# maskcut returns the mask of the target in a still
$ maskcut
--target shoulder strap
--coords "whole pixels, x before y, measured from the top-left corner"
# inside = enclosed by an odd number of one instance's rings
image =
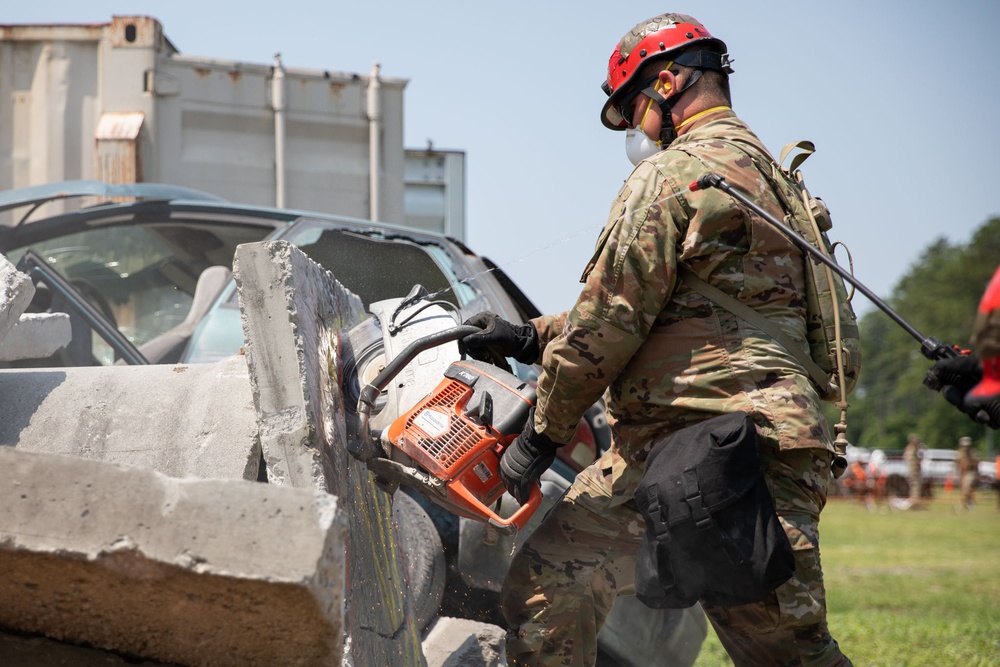
[[[686,266],[677,265],[678,279],[688,287],[763,331],[780,344],[803,366],[817,386],[824,387],[829,385],[831,379],[812,359],[810,355],[804,352],[772,322],[757,311],[703,280]]]

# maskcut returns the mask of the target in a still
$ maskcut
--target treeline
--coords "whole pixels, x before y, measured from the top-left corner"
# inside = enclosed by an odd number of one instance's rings
[[[959,436],[972,436],[981,452],[985,453],[996,447],[994,432],[974,423],[935,392],[928,390],[922,383],[924,375],[933,363],[920,353],[920,343],[880,310],[873,308],[860,319],[863,365],[859,382],[849,401],[848,438],[852,444],[867,448],[902,449],[909,433],[917,433],[930,448],[956,448]],[[985,287],[1000,263],[1000,218],[994,217],[982,225],[967,244],[953,245],[943,238],[933,242],[899,282],[889,297],[878,295],[923,335],[968,349],[976,310]],[[866,297],[858,293],[855,305]],[[863,272],[859,270],[859,278],[863,281]]]

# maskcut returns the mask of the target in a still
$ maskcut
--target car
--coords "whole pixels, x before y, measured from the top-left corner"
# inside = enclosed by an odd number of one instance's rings
[[[235,306],[235,284],[224,278],[239,244],[269,239],[290,241],[327,268],[366,303],[404,295],[419,282],[465,315],[489,308],[519,323],[539,312],[499,268],[456,241],[433,233],[334,215],[233,204],[188,188],[145,183],[114,185],[84,180],[9,191],[0,195],[0,212],[31,206],[27,214],[0,222],[0,251],[15,263],[32,258],[60,275],[152,363],[211,361],[237,352],[242,342],[241,327],[221,322],[202,334],[203,343],[188,350],[196,325],[178,347],[149,346],[150,342],[186,322],[198,325],[219,296],[224,304]],[[111,342],[94,340],[92,350],[57,359],[63,365],[111,364],[123,357]],[[34,214],[43,203],[77,197],[98,198],[97,202],[79,210],[42,217]],[[36,307],[46,305],[45,298],[62,296],[42,294]],[[206,271],[217,276],[198,285]]]
[[[267,240],[286,240],[328,270],[367,305],[405,296],[418,284],[433,295],[433,300],[454,313],[457,322],[484,309],[519,324],[541,313],[497,265],[456,240],[434,233],[337,215],[236,204],[199,191],[162,184],[109,184],[91,181],[72,181],[0,193],[0,244],[0,252],[36,282],[36,294],[28,311],[69,312],[72,331],[71,345],[47,359],[5,362],[14,368],[139,364],[210,363],[239,353],[244,341],[238,291],[231,269],[237,245]],[[675,664],[692,663],[707,629],[700,608],[679,613],[642,611],[633,605],[609,622],[609,630],[646,626],[651,637],[684,636],[685,657]],[[554,467],[554,493],[562,492],[578,471],[595,460],[611,443],[602,403],[589,410],[570,446],[561,448]],[[416,497],[399,503],[402,521],[414,529],[423,509],[432,519],[455,570],[459,536],[456,523]],[[38,211],[50,201],[87,197],[86,207],[42,216]],[[534,383],[539,368],[508,360],[519,379]],[[458,580],[448,587],[454,597],[469,599],[469,592]],[[495,599],[487,595],[486,602],[468,613],[495,611]],[[613,642],[605,650],[615,654]]]
[[[435,233],[335,215],[235,204],[190,188],[144,183],[117,185],[91,181],[72,181],[0,193],[0,212],[30,207],[27,213],[0,224],[0,251],[39,283],[30,311],[69,312],[73,341],[50,358],[9,363],[16,366],[82,366],[120,364],[208,363],[239,353],[244,342],[237,288],[230,269],[237,245],[264,240],[282,240],[294,244],[368,304],[405,295],[418,283],[455,312],[458,321],[486,309],[518,324],[541,313],[499,267],[455,240]],[[602,411],[592,409],[572,445],[559,455],[578,471],[608,447],[611,438]],[[80,197],[98,200],[79,210],[47,216],[33,215],[43,203]],[[510,360],[516,375],[527,382],[537,379],[537,367]]]

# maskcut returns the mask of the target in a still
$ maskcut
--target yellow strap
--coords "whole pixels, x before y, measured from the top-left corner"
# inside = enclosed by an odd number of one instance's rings
[[[697,119],[711,113],[722,110],[731,110],[731,107],[722,105],[714,107],[695,114],[680,123],[676,127],[677,131]]]

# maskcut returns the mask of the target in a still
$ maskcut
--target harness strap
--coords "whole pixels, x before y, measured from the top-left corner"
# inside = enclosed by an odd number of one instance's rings
[[[678,265],[678,279],[688,287],[766,333],[784,347],[803,367],[814,382],[821,387],[829,386],[831,378],[812,359],[810,355],[802,351],[778,326],[757,311],[701,279],[689,268],[683,265]]]
[[[653,519],[654,525],[654,531],[657,539],[665,543],[670,542],[672,538],[669,531],[669,524],[667,508],[661,505],[658,493],[658,484],[652,484],[647,489],[647,493],[648,507],[646,511],[649,516]]]

